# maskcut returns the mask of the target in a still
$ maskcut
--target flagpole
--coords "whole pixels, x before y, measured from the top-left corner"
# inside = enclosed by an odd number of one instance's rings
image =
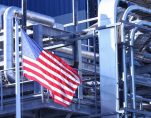
[[[15,74],[16,88],[16,118],[21,118],[21,107],[20,92],[20,77],[19,62],[19,37],[18,24],[18,20],[16,16],[15,19]]]

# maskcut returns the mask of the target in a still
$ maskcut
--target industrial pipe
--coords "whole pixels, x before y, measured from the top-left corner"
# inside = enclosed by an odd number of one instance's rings
[[[7,8],[9,7],[2,5],[0,5],[0,31],[2,28],[2,23],[3,25],[2,20],[2,16],[4,12],[6,9]]]
[[[13,49],[14,45],[13,41],[14,43],[13,38],[13,17],[12,17],[17,9],[13,9],[13,7],[8,7],[10,8],[7,8],[4,14],[4,44],[3,42],[4,46],[4,70],[8,70],[6,71],[4,71],[4,74],[5,76],[11,83],[14,82],[14,74],[13,70],[9,70],[11,68],[13,68]]]
[[[134,69],[134,48],[133,50],[134,44],[134,40],[135,34],[138,29],[138,27],[136,27],[133,29],[132,30],[130,34],[130,46],[131,50],[130,48],[131,60],[131,68],[130,69],[131,75],[132,79],[131,77],[132,81],[132,93],[134,94],[132,94],[133,108],[135,111],[136,107],[136,96],[135,92],[136,94],[135,89],[135,84]],[[146,21],[141,21],[137,24],[140,25],[146,25],[151,26],[151,23]]]
[[[14,45],[13,40],[13,18],[16,12],[19,17],[22,17],[21,9],[16,7],[11,7],[7,8],[4,14],[4,70],[9,70],[8,71],[5,71],[4,74],[7,79],[11,82],[14,82],[14,75],[13,70],[10,70],[7,69],[13,68],[13,49]],[[33,12],[29,12],[28,10],[27,15],[27,19],[33,21],[44,24],[45,25],[53,26],[55,21],[53,18],[48,16]]]
[[[125,107],[128,107],[127,100],[128,100],[127,97],[127,79],[126,81],[127,76],[126,73],[127,75],[126,62],[126,50],[125,41],[126,43],[125,38],[125,32],[124,31],[125,25],[126,24],[122,23],[121,28],[121,41],[123,44],[122,52],[123,60],[123,73],[124,87],[124,97]],[[133,6],[128,7],[124,13],[122,19],[122,21],[126,21],[127,18],[130,12],[131,13],[133,11],[139,11],[147,13],[151,13],[151,10],[146,8],[141,7],[136,5],[131,5]],[[135,118],[135,115],[134,116]]]
[[[5,11],[7,7],[3,5],[0,5],[0,31],[2,29],[3,25],[3,16],[2,18],[4,11]],[[0,48],[4,47],[2,45],[4,44],[0,43]],[[2,49],[0,49],[0,53],[3,54]]]
[[[21,3],[22,9],[22,27],[25,31],[26,29],[26,21],[27,17],[26,19],[27,13],[26,14],[27,8],[27,0],[22,0],[22,5]]]
[[[92,52],[85,51],[81,51],[82,57],[89,59],[94,59],[94,53]],[[64,47],[56,49],[59,53],[60,52],[71,55],[72,53],[72,49],[71,48]],[[96,54],[96,61],[100,60],[99,59],[99,54]],[[47,49],[49,49],[48,47]]]

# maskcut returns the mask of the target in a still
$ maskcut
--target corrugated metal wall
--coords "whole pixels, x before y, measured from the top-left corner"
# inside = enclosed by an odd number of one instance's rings
[[[48,15],[53,17],[58,16],[69,13],[73,12],[72,11],[72,0],[27,0],[27,9],[33,11]],[[0,0],[0,4],[4,4],[10,6],[16,6],[20,7],[21,5],[21,0]],[[79,10],[82,10],[86,9],[86,0],[79,0]]]

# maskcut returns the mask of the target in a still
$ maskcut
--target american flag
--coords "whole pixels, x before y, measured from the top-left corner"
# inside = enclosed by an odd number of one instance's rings
[[[77,88],[81,81],[80,82],[80,78],[76,70],[75,70],[71,67],[63,60],[57,56],[50,52],[46,50],[44,50],[32,39],[22,30],[22,36],[23,48],[22,46],[23,52],[23,73],[26,78],[36,81],[51,92],[53,101],[64,106],[68,106],[71,104],[72,100]]]

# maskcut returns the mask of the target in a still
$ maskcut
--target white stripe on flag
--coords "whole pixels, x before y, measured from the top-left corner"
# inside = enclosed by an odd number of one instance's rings
[[[50,65],[54,68],[59,71],[66,76],[78,84],[80,83],[78,82],[77,81],[77,80],[71,76],[71,75],[67,73],[63,70],[58,67],[54,64],[42,56],[40,54],[39,58],[44,61],[49,65]],[[55,73],[55,74],[59,75],[56,73]]]
[[[70,105],[70,102],[67,101],[55,95],[54,94],[54,99],[55,99],[65,104]]]
[[[27,67],[33,70],[34,71],[38,72],[39,74],[43,75],[46,79],[58,85],[63,89],[67,90],[67,91],[69,91],[73,93],[75,92],[70,89],[67,86],[65,86],[57,81],[44,73],[45,73],[38,69],[38,68],[32,66],[32,65],[29,65],[30,64],[24,63],[24,66]],[[40,65],[39,63],[35,63],[38,66]],[[33,62],[34,63],[34,62]],[[42,68],[43,68],[43,67]]]
[[[29,72],[25,70],[24,69],[24,73],[35,78],[42,83],[50,87],[51,88],[47,88],[54,91],[60,94],[69,99],[72,99],[73,97],[65,93],[59,89],[54,87],[55,86],[50,85],[47,81],[43,79],[31,72]]]
[[[33,63],[35,63],[35,64],[40,66],[44,69],[49,73],[57,77],[62,81],[63,81],[69,85],[70,86],[76,89],[77,87],[77,85],[75,85],[72,83],[68,81],[68,80],[61,76],[57,73],[48,68],[42,64],[37,61],[34,60],[25,56],[23,58]]]
[[[47,53],[45,53],[47,52],[43,50],[42,53],[43,53],[49,57],[49,58],[53,60],[59,65],[71,73],[72,73],[73,76],[77,79],[76,82],[79,83],[80,83],[80,81],[79,77],[76,75],[71,71],[67,68],[55,58],[50,55]],[[79,81],[77,81],[78,79]]]

